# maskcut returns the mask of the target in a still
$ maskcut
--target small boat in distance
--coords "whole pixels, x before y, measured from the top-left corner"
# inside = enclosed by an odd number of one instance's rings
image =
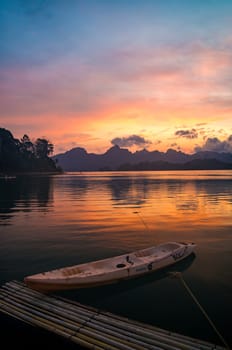
[[[108,284],[116,283],[122,280],[139,277],[174,264],[192,254],[196,246],[196,243],[178,242],[168,242],[159,245],[135,251],[131,253],[86,263],[62,268],[40,273],[25,277],[24,281],[27,286],[41,292],[52,292],[60,290],[66,290],[93,287]]]

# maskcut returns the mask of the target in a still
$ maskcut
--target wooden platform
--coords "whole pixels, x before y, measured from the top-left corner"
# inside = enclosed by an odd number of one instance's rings
[[[12,281],[3,285],[0,289],[0,311],[5,314],[29,324],[42,328],[65,338],[87,349],[102,350],[142,350],[146,349],[161,350],[176,350],[180,349],[187,350],[208,350],[210,349],[225,350],[225,348],[208,342],[174,333],[146,324],[138,322],[122,317],[69,300],[53,295],[47,295],[34,291],[18,281]]]

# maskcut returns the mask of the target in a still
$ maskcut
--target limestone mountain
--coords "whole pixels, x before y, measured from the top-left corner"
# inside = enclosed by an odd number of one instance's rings
[[[107,150],[105,153],[101,154],[88,153],[84,148],[76,147],[64,153],[58,154],[53,158],[64,171],[88,171],[111,170],[121,170],[124,166],[124,169],[132,167],[141,163],[148,163],[148,169],[150,164],[156,162],[164,162],[172,164],[171,169],[179,169],[181,164],[183,164],[197,160],[211,160],[206,164],[210,164],[210,169],[212,169],[214,160],[215,162],[215,168],[218,169],[218,162],[221,162],[220,168],[231,168],[226,164],[232,164],[232,153],[203,152],[199,152],[194,154],[187,154],[173,149],[169,149],[165,152],[143,150],[133,153],[126,149],[115,145]],[[202,169],[202,162],[193,162],[197,168],[198,164]],[[162,163],[160,163],[160,170],[162,170]]]

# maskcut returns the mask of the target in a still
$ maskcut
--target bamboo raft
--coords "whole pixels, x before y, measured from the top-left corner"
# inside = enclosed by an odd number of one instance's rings
[[[226,348],[218,345],[165,330],[104,311],[53,295],[46,295],[26,287],[24,283],[16,281],[12,281],[3,285],[0,289],[0,309],[2,313],[32,325],[42,328],[67,339],[75,343],[84,348],[96,350],[142,350],[146,349],[161,350],[211,350],[209,349],[225,350]]]

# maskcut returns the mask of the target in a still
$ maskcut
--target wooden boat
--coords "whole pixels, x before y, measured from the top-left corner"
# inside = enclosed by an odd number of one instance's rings
[[[60,290],[64,290],[84,288],[119,282],[119,281],[137,277],[150,273],[168,266],[174,264],[190,255],[194,250],[196,245],[194,243],[178,242],[168,242],[159,245],[147,248],[130,253],[95,261],[67,267],[62,268],[40,273],[25,277],[24,281],[26,285],[33,289],[44,292],[50,292]]]

